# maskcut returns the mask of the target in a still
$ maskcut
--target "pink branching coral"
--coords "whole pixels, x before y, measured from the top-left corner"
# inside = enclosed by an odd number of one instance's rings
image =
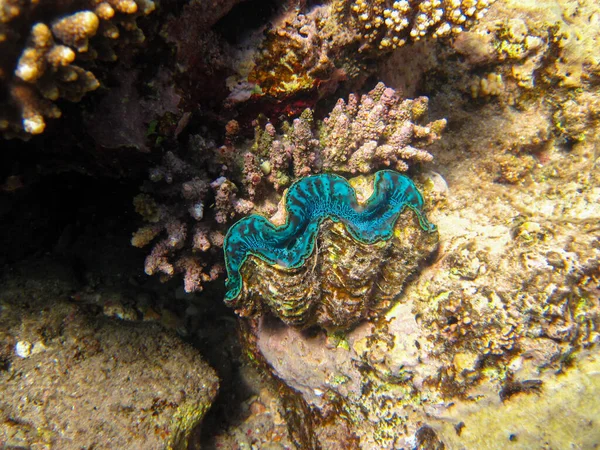
[[[295,179],[323,171],[355,174],[360,173],[370,173],[383,168],[392,168],[399,171],[406,171],[411,164],[431,161],[432,155],[422,148],[438,139],[446,124],[444,119],[426,123],[428,99],[424,97],[413,99],[403,99],[393,90],[380,83],[372,91],[360,97],[352,93],[347,102],[341,98],[319,127],[314,127],[312,111],[308,109],[290,124],[284,124],[281,136],[277,134],[272,124],[268,123],[263,127],[257,127],[255,142],[245,160],[252,162],[243,165],[244,178],[252,180],[251,196],[254,196],[260,182],[264,179],[278,190],[286,187]]]
[[[221,157],[213,141],[192,135],[186,152],[181,156],[171,152],[166,152],[160,165],[151,169],[149,176],[150,182],[141,188],[143,192],[134,198],[135,209],[147,223],[134,233],[131,242],[133,246],[144,247],[157,240],[145,262],[145,272],[149,275],[159,274],[164,281],[182,273],[186,292],[202,291],[204,283],[217,279],[223,271],[221,250],[223,243],[226,224],[236,216],[249,213],[255,205],[251,202],[238,197],[238,187],[225,176],[214,177],[208,174],[227,170],[227,166],[220,166],[214,162]]]
[[[432,157],[428,152],[412,145],[426,145],[438,139],[446,124],[444,119],[428,123],[422,123],[427,111],[428,98],[424,97],[402,100],[393,89],[385,87],[384,83],[379,83],[373,90],[359,99],[356,95],[351,94],[347,103],[341,98],[331,113],[324,121],[324,125],[321,130],[320,139],[323,146],[323,166],[325,170],[344,171],[355,173],[369,173],[380,167],[389,167],[401,171],[407,171],[410,163],[431,161]]]

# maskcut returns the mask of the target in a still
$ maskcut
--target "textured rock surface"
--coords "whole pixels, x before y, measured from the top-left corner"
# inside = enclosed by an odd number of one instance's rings
[[[389,87],[424,85],[436,92],[429,95],[432,114],[448,118],[448,131],[427,150],[435,157],[423,175],[424,195],[434,203],[428,218],[439,226],[440,248],[438,259],[409,284],[396,304],[381,321],[363,324],[345,334],[301,333],[266,320],[254,325],[251,349],[264,356],[278,378],[287,382],[323,416],[333,409],[346,419],[349,429],[360,437],[360,448],[432,448],[436,445],[472,448],[532,448],[543,442],[557,448],[572,444],[585,448],[600,438],[590,425],[597,413],[597,358],[600,341],[600,195],[599,160],[597,64],[587,51],[600,30],[596,19],[583,19],[596,5],[564,1],[543,10],[527,3],[518,5],[524,27],[507,18],[513,2],[496,2],[478,28],[455,42],[462,55],[436,46],[400,49],[383,77]],[[568,22],[558,24],[567,41],[556,41],[549,23],[560,19],[560,11],[586,24],[579,39],[574,39]],[[395,75],[399,62],[418,58],[423,71],[420,80]],[[471,91],[474,74],[486,69],[503,76],[479,76],[477,88]],[[567,412],[568,424],[549,422],[548,415]],[[522,64],[530,68],[529,84],[518,69]],[[522,49],[524,54],[498,57],[511,49]],[[318,422],[303,426],[313,430],[328,426]],[[495,30],[491,40],[497,44],[483,45],[491,35],[484,30]]]
[[[554,372],[570,372],[569,365],[583,348],[596,349],[600,339],[598,282],[600,258],[597,225],[600,214],[600,185],[590,152],[594,143],[579,144],[569,155],[569,163],[557,155],[556,161],[533,169],[533,176],[553,175],[552,181],[524,186],[498,185],[481,172],[479,185],[475,189],[458,167],[454,167],[449,196],[443,201],[444,207],[430,215],[439,226],[441,241],[440,258],[407,287],[397,304],[379,322],[367,323],[344,335],[307,334],[263,320],[254,330],[258,348],[277,376],[302,394],[304,400],[322,410],[341,404],[352,430],[360,436],[361,448],[398,448],[413,442],[422,423],[430,425],[444,443],[446,434],[437,427],[451,414],[451,404],[462,404],[477,417],[491,417],[493,413],[485,408],[504,399],[507,406],[515,396],[546,395],[545,381],[555,383]],[[542,424],[516,429],[508,422],[502,426],[506,434],[496,436],[487,449],[505,446],[512,431],[523,439]],[[467,439],[484,443],[485,429],[472,425]],[[548,431],[552,443],[564,442],[559,429]],[[576,415],[591,418],[594,411],[576,407]],[[581,392],[569,389],[570,402],[579,402]],[[557,193],[548,198],[550,185],[554,185]],[[539,434],[526,437],[534,442]],[[457,412],[455,426],[462,420]],[[556,218],[555,211],[564,211]]]
[[[52,278],[21,278],[15,275],[3,277],[0,295],[0,359],[2,363],[0,374],[0,445],[7,448],[143,448],[147,449],[186,448],[190,433],[201,421],[216,395],[219,383],[215,373],[202,359],[197,351],[157,324],[127,322],[86,313],[85,308],[68,300],[69,285]],[[126,315],[113,314],[128,319]]]

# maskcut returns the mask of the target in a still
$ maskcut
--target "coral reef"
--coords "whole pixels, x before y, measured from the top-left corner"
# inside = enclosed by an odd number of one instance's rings
[[[82,4],[77,2],[61,2],[55,7],[34,2],[1,0],[0,8],[0,80],[2,84],[0,94],[0,132],[7,137],[18,135],[23,137],[44,132],[46,119],[59,117],[61,113],[54,102],[59,99],[77,102],[88,92],[97,88],[99,83],[94,74],[84,68],[88,61],[98,59],[110,61],[116,59],[115,48],[141,42],[145,37],[136,25],[136,17],[148,14],[156,8],[152,0],[112,0],[104,2],[89,1]]]
[[[439,38],[457,35],[474,24],[478,18],[482,17],[493,0],[442,0],[413,2],[380,0],[374,2],[362,1],[334,0],[307,10],[303,8],[288,8],[277,17],[272,27],[264,32],[264,37],[252,36],[246,41],[233,65],[236,75],[230,77],[229,85],[231,92],[229,99],[233,104],[254,97],[266,96],[280,100],[299,98],[309,102],[334,92],[341,81],[347,81],[352,86],[360,86],[373,70],[368,61],[380,58],[391,50],[427,37]]]
[[[267,370],[299,392],[304,402],[324,416],[333,409],[361,439],[356,448],[415,448],[415,442],[428,442],[417,448],[455,447],[476,448],[535,447],[542,441],[557,449],[567,445],[589,446],[599,435],[589,425],[599,406],[588,398],[597,394],[598,386],[593,373],[597,370],[600,339],[600,259],[598,225],[600,215],[598,109],[597,61],[590,57],[588,46],[600,28],[591,2],[552,2],[550,7],[508,1],[495,3],[482,22],[456,39],[453,47],[420,44],[418,55],[405,45],[397,54],[405,58],[426,57],[419,86],[428,88],[435,115],[449,118],[449,130],[426,150],[436,158],[426,167],[436,171],[415,177],[422,182],[424,195],[433,203],[427,216],[438,225],[442,241],[436,261],[423,269],[381,321],[361,324],[346,333],[306,333],[265,318],[250,322],[246,346],[268,364]],[[564,426],[548,418],[557,409],[566,409],[575,420]],[[394,88],[404,80],[388,72],[382,76]],[[586,24],[577,40],[569,19]],[[524,52],[514,59],[506,53],[511,42]],[[532,69],[530,78],[518,74],[521,63]],[[509,13],[513,7],[522,12],[518,21]],[[316,432],[315,422],[297,426]],[[385,66],[388,71],[398,71],[398,61]],[[576,77],[565,77],[567,65]],[[577,80],[578,88],[569,87],[569,82]]]
[[[259,117],[253,141],[243,141],[238,122],[230,121],[225,127],[226,143],[218,149],[214,142],[197,135],[191,137],[187,150],[178,153],[166,152],[161,165],[150,170],[150,182],[142,186],[143,193],[134,200],[136,210],[147,223],[133,235],[132,245],[143,248],[160,235],[165,234],[154,246],[145,263],[146,274],[159,274],[165,280],[183,272],[186,292],[201,291],[205,283],[215,280],[223,271],[223,261],[220,252],[228,223],[236,217],[254,212],[269,216],[275,213],[284,189],[300,178],[321,172],[370,173],[389,167],[404,171],[412,164],[430,161],[432,156],[421,148],[438,139],[445,125],[444,119],[427,123],[427,98],[401,100],[394,90],[380,83],[371,91],[362,97],[352,94],[347,103],[340,99],[329,116],[316,126],[312,110],[307,109],[291,123],[283,123],[281,135],[271,123]]]
[[[213,25],[230,11],[241,0],[228,0],[224,1],[208,0],[192,0],[184,4],[182,8],[174,9],[161,28],[160,34],[175,50],[174,72],[173,79],[191,108],[198,103],[212,102],[216,107],[229,93],[223,80],[232,72],[227,66],[231,57],[226,52],[227,47],[222,36],[211,29]]]
[[[179,106],[182,97],[173,81],[171,70],[162,66],[148,83],[143,82],[143,71],[127,67],[128,63],[122,60],[118,67],[113,68],[105,79],[107,90],[95,98],[94,105],[83,113],[85,128],[96,144],[104,149],[121,149],[128,148],[143,151],[148,151],[162,140],[176,136],[179,123],[175,121],[182,116]],[[152,89],[152,95],[143,95],[144,90]]]
[[[422,211],[424,205],[423,198],[411,180],[393,171],[376,172],[373,183],[373,194],[362,204],[358,204],[356,192],[344,178],[326,174],[305,178],[296,183],[289,189],[285,198],[286,222],[277,227],[263,217],[255,215],[244,218],[229,229],[224,246],[226,264],[228,275],[226,301],[244,316],[260,314],[264,309],[269,309],[287,324],[305,326],[318,325],[330,328],[347,328],[361,319],[389,306],[400,292],[406,279],[436,249],[437,237],[435,226],[427,221]],[[397,224],[398,218],[405,208],[413,211],[421,228],[433,236],[420,237],[417,230],[401,230]],[[377,280],[385,279],[385,285],[380,287]],[[411,221],[403,216],[404,226]],[[354,182],[363,188],[365,183]],[[251,269],[245,270],[246,263]]]
[[[344,53],[344,48],[357,38],[352,29],[344,29],[342,24],[337,22],[338,16],[334,14],[328,4],[315,8],[309,13],[291,9],[280,16],[272,29],[268,31],[263,41],[258,44],[255,51],[242,53],[241,60],[237,64],[236,68],[249,94],[262,95],[279,98],[310,91],[316,88],[323,94],[334,91],[339,81],[346,78],[346,71],[352,71],[351,66],[358,66],[358,62],[348,58],[347,68],[343,68],[344,64],[336,64],[336,59],[345,60],[347,57],[335,53]],[[358,70],[353,74],[358,76]]]
[[[422,269],[418,278],[406,286],[402,296],[381,321],[363,323],[348,333],[306,333],[265,320],[251,322],[250,346],[264,358],[277,378],[299,391],[306,402],[322,412],[334,407],[343,411],[349,426],[360,438],[360,448],[396,448],[410,445],[424,423],[431,427],[442,442],[462,442],[453,428],[463,421],[469,431],[464,438],[471,442],[489,433],[476,427],[477,417],[489,419],[492,405],[500,404],[520,415],[531,402],[539,404],[536,393],[546,396],[548,384],[557,387],[556,371],[570,373],[573,362],[589,349],[595,357],[600,340],[600,307],[598,291],[600,268],[597,226],[600,201],[600,185],[593,151],[598,139],[578,144],[568,155],[533,169],[530,175],[537,181],[527,186],[497,184],[484,163],[479,167],[477,188],[471,183],[472,164],[453,163],[450,196],[428,214],[436,222],[444,239],[437,262]],[[505,432],[492,447],[500,446],[512,431],[522,440],[537,439],[526,431],[542,425],[538,423],[516,428],[511,418],[501,425]],[[557,428],[552,431],[552,442],[564,442]],[[575,408],[573,414],[590,417],[586,410]],[[572,406],[579,394],[569,391]]]
[[[600,30],[595,19],[600,10],[597,2],[589,1],[574,2],[549,0],[543,9],[534,4],[505,0],[493,4],[484,18],[467,31],[458,35],[451,47],[464,59],[463,73],[466,77],[463,89],[475,98],[488,99],[518,106],[530,101],[532,97],[538,97],[571,89],[581,88],[595,82],[600,72],[600,66],[594,50],[600,39]],[[558,107],[563,103],[555,99]]]
[[[169,2],[142,23],[152,41],[147,54],[123,58],[107,73],[99,62],[115,48],[136,41],[135,20],[150,3],[139,1],[25,3],[20,0],[0,0],[0,133],[28,137],[49,125],[60,99],[78,100],[101,79],[107,94],[82,102],[85,128],[47,129],[26,147],[57,143],[58,151],[76,148],[107,162],[116,152],[97,150],[123,147],[152,148],[161,154],[137,154],[132,172],[157,159],[133,206],[146,223],[130,239],[134,246],[151,248],[147,255],[129,248],[133,257],[108,256],[107,245],[127,244],[129,184],[95,179],[84,185],[65,176],[66,184],[95,187],[96,198],[86,189],[67,199],[61,190],[35,188],[31,182],[42,183],[48,166],[3,164],[0,204],[4,242],[0,258],[9,277],[18,271],[14,261],[31,254],[38,264],[27,277],[0,282],[0,447],[106,447],[107,443],[127,448],[196,447],[191,430],[203,418],[217,387],[215,376],[195,352],[159,326],[178,332],[202,351],[230,388],[209,413],[211,447],[394,449],[593,447],[600,439],[597,425],[600,333],[600,132],[600,4],[593,0],[502,1],[470,0],[334,0],[327,2],[243,2],[223,18],[238,0]],[[224,262],[236,235],[245,244],[257,244],[256,228],[285,231],[299,218],[308,197],[297,187],[323,187],[323,181],[355,176],[349,183],[334,183],[345,196],[354,191],[363,209],[377,185],[374,173],[381,169],[407,171],[427,202],[425,212],[440,230],[428,233],[409,207],[395,219],[391,238],[374,243],[361,241],[343,219],[301,223],[314,234],[286,241],[306,246],[295,261],[268,236],[272,258],[243,252]],[[50,276],[40,284],[35,276],[58,261],[74,281],[56,295],[57,276]],[[275,389],[263,390],[241,373],[252,362]],[[222,272],[230,265],[229,297],[241,320],[223,302]],[[159,284],[139,271],[144,255],[146,272],[164,280],[182,276],[185,285]],[[59,206],[86,209],[89,215],[66,215]],[[384,81],[364,96],[364,87],[374,80]],[[314,204],[329,213],[326,194]],[[87,171],[78,158],[67,169]],[[103,201],[113,204],[109,214],[97,207]],[[24,143],[7,142],[13,153]]]

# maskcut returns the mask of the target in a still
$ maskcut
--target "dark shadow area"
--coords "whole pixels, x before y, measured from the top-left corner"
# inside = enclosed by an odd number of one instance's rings
[[[270,20],[275,14],[280,7],[280,3],[273,0],[250,0],[243,1],[234,6],[229,13],[215,24],[212,29],[219,34],[229,43],[233,45],[240,43],[247,34],[268,24]]]

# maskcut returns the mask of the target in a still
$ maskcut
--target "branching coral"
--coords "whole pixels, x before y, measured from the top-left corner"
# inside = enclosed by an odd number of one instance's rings
[[[142,41],[144,37],[134,22],[138,16],[147,14],[154,10],[155,6],[152,0],[110,0],[104,1],[88,0],[82,4],[74,1],[60,2],[55,6],[20,0],[0,0],[0,132],[9,137],[16,135],[25,136],[43,133],[48,118],[58,118],[61,112],[54,102],[61,98],[77,102],[88,92],[97,88],[100,84],[93,73],[84,69],[85,61],[95,59],[112,60],[116,58],[114,48]]]
[[[426,123],[427,99],[403,100],[391,89],[379,83],[370,93],[361,97],[352,94],[347,104],[341,99],[330,115],[322,122],[314,120],[312,110],[307,109],[290,124],[284,123],[280,135],[274,126],[262,117],[258,119],[254,141],[242,143],[238,122],[230,121],[225,128],[226,144],[219,148],[212,141],[193,135],[187,149],[178,153],[166,152],[161,165],[150,170],[150,181],[134,201],[135,209],[148,223],[133,234],[132,245],[142,248],[162,235],[146,260],[146,274],[161,274],[166,280],[178,273],[185,273],[185,289],[189,292],[201,290],[204,283],[215,279],[222,271],[221,249],[226,225],[234,218],[254,212],[269,216],[275,213],[284,189],[294,181],[316,173],[332,172],[369,174],[381,169],[391,168],[406,172],[410,164],[432,160],[432,156],[420,147],[438,139],[445,125],[445,119]]]
[[[131,242],[134,247],[145,247],[158,237],[159,239],[145,260],[145,270],[148,275],[160,274],[164,281],[179,273],[183,274],[185,292],[201,291],[206,282],[217,279],[223,271],[221,251],[224,238],[224,224],[237,214],[247,214],[253,206],[251,202],[238,198],[236,185],[223,176],[213,179],[207,172],[218,173],[218,167],[213,167],[216,156],[215,142],[193,135],[183,158],[172,152],[166,152],[160,165],[150,170],[150,182],[141,188],[143,192],[134,198],[134,207],[147,223],[134,233]]]
[[[330,114],[315,131],[311,109],[307,110],[290,125],[283,126],[283,134],[278,136],[272,124],[257,128],[254,146],[249,151],[255,156],[252,165],[244,165],[246,179],[251,178],[250,170],[254,174],[253,193],[261,177],[260,167],[266,175],[266,180],[277,189],[287,186],[295,178],[323,171],[350,173],[370,173],[382,168],[391,168],[401,171],[408,170],[409,164],[430,161],[433,157],[421,148],[438,139],[446,124],[444,119],[426,123],[428,98],[403,99],[393,90],[380,83],[372,91],[361,97],[351,94],[347,102],[340,98]]]
[[[471,25],[486,12],[493,0],[428,0],[413,2],[405,0],[394,1],[382,0],[373,1],[357,0],[351,4],[351,9],[358,21],[362,38],[381,49],[401,47],[410,41],[416,41],[427,36],[437,38],[459,33]]]
[[[325,168],[330,170],[366,173],[371,172],[375,166],[389,166],[401,171],[408,170],[408,162],[419,162],[430,161],[433,157],[427,152],[410,144],[417,143],[426,145],[438,139],[446,124],[445,119],[423,124],[427,109],[428,99],[424,97],[402,100],[394,90],[379,83],[370,93],[359,100],[357,96],[351,95],[347,103],[340,99],[331,113],[324,121],[324,126],[321,131],[321,142],[323,146],[323,163]]]
[[[226,96],[225,87],[222,81],[226,76],[227,70],[226,64],[229,58],[225,51],[225,45],[221,36],[210,29],[220,19],[228,13],[239,0],[203,0],[199,1],[193,0],[184,4],[183,9],[176,8],[179,13],[168,18],[162,27],[161,34],[167,42],[171,43],[176,51],[175,58],[177,73],[178,85],[184,92],[184,96],[193,104],[199,102],[204,103],[208,97],[212,102],[221,95]]]

